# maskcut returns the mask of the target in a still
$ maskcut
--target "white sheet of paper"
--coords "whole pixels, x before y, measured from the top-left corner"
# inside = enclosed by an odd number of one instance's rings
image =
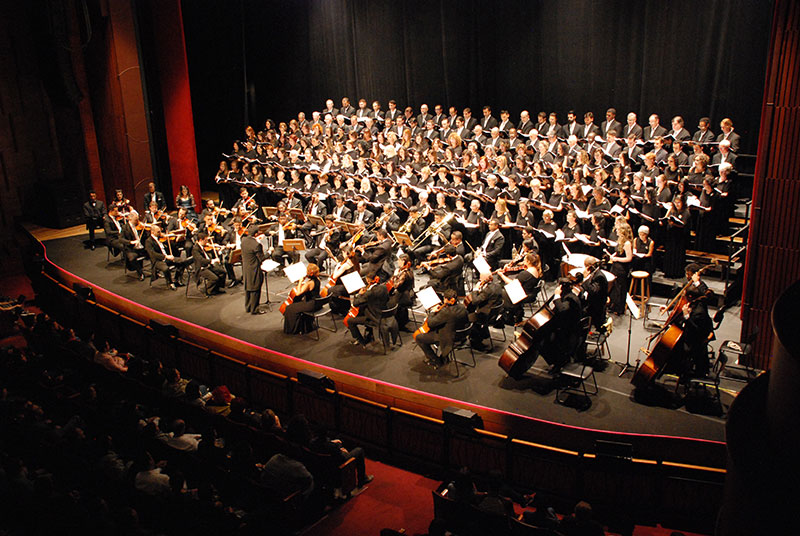
[[[516,304],[525,299],[527,296],[519,280],[515,279],[505,286],[505,289],[512,303]]]
[[[261,269],[266,272],[269,272],[273,270],[279,266],[279,263],[271,259],[267,259],[263,261],[261,265]]]
[[[640,312],[639,308],[632,298],[630,294],[626,294],[626,303],[634,319],[638,320],[640,317]]]
[[[298,262],[290,265],[284,268],[284,272],[288,279],[293,283],[295,283],[307,275],[307,268],[302,262]]]
[[[266,253],[269,248],[268,236],[262,234],[257,237],[256,236],[256,241],[262,246],[264,253],[265,251]]]
[[[428,310],[442,302],[432,287],[426,287],[417,292],[417,296],[425,309]]]
[[[366,285],[363,279],[357,271],[354,271],[342,276],[340,279],[345,288],[350,295],[358,291]]]
[[[473,259],[473,264],[480,274],[487,274],[492,272],[491,268],[488,264],[484,257],[479,255]]]

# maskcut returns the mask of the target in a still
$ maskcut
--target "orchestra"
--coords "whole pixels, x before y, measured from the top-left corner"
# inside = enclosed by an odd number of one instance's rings
[[[317,297],[329,299],[331,311],[346,317],[353,345],[368,345],[385,309],[398,306],[392,323],[409,332],[409,313],[420,285],[432,287],[443,303],[430,311],[415,339],[431,366],[444,365],[456,330],[471,322],[470,344],[480,350],[489,336],[490,312],[501,306],[500,322],[519,327],[526,323],[525,305],[535,303],[541,287],[560,276],[555,297],[546,307],[553,317],[548,332],[538,343],[539,354],[557,369],[576,354],[579,321],[585,314],[597,330],[607,323],[606,312],[623,314],[631,269],[654,272],[659,266],[669,278],[681,276],[689,247],[710,253],[727,226],[739,139],[729,118],[722,121],[720,136],[712,134],[706,117],[692,137],[679,116],[672,118],[668,132],[652,114],[645,129],[638,125],[636,114],[628,114],[626,125],[616,121],[613,107],[599,127],[588,112],[582,125],[573,119],[562,127],[555,114],[538,113],[539,123],[534,124],[528,111],[522,111],[517,129],[504,113],[500,122],[490,116],[477,121],[468,110],[437,121],[421,107],[419,116],[398,113],[384,121],[381,111],[363,107],[344,117],[317,112],[318,122],[299,121],[249,133],[245,142],[236,140],[215,173],[221,201],[204,200],[198,217],[194,196],[182,185],[171,214],[154,182],[149,184],[141,217],[120,189],[105,208],[93,193],[84,210],[89,231],[102,227],[111,253],[122,252],[128,269],[144,280],[143,258],[149,257],[155,272],[163,272],[171,290],[181,285],[184,268],[193,264],[196,284],[210,297],[243,282],[246,313],[261,314],[261,291],[266,275],[261,264],[269,258],[281,265],[307,263],[307,275],[290,289],[291,300],[283,306],[285,333],[308,332],[302,313],[314,310]],[[701,337],[707,328],[704,299],[696,299],[694,285],[675,323]],[[577,279],[559,272],[564,258],[576,253],[587,256]],[[354,273],[365,283],[359,291],[349,293],[341,278]],[[512,295],[511,285],[522,287],[523,297]],[[607,257],[612,278],[600,268]],[[700,351],[686,341],[688,355]],[[488,271],[477,268],[482,260]]]

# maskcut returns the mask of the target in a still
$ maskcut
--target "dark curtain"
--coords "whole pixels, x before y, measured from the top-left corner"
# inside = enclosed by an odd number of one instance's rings
[[[389,99],[417,108],[422,103],[471,108],[478,117],[482,105],[508,109],[516,122],[521,110],[557,112],[561,120],[569,109],[594,112],[597,124],[603,120],[606,107],[615,107],[622,122],[627,111],[636,111],[644,127],[649,113],[658,113],[666,127],[673,115],[682,115],[690,132],[695,132],[698,118],[709,115],[717,132],[722,117],[731,117],[747,152],[755,152],[772,2],[753,0],[662,1],[514,0],[495,2],[476,0],[302,0],[288,1],[239,0],[224,2],[193,0],[183,3],[188,54],[201,172],[212,176],[220,152],[229,148],[230,140],[242,136],[245,123],[260,125],[268,116],[279,122],[323,107],[326,98],[333,98],[338,108],[341,96],[381,101],[384,110]]]

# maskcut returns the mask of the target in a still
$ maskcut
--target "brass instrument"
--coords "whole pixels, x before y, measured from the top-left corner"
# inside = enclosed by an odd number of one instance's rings
[[[411,228],[422,215],[419,213],[414,217],[409,217],[405,223],[398,229],[398,232],[408,234],[411,232]]]
[[[439,234],[441,230],[450,220],[454,218],[455,213],[449,213],[439,222],[435,222],[431,225],[418,237],[414,241],[411,248],[412,250],[418,247],[430,236],[434,233]]]

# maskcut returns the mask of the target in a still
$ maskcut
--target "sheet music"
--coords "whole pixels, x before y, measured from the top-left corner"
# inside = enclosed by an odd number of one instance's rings
[[[366,286],[366,284],[363,279],[358,272],[354,271],[339,277],[346,290],[349,294],[353,294]]]
[[[306,266],[301,262],[297,262],[288,266],[284,269],[284,273],[291,282],[295,283],[301,279],[306,276],[307,272]]]
[[[478,271],[482,275],[491,273],[491,268],[483,256],[479,255],[473,259],[473,264]]]
[[[273,270],[279,266],[279,263],[278,263],[271,259],[267,259],[262,262],[261,266],[261,270],[266,271],[264,272],[269,272]]]
[[[525,299],[527,296],[519,280],[515,279],[505,286],[505,289],[512,303],[516,304]]]
[[[417,292],[417,296],[425,309],[428,310],[437,305],[441,303],[440,299],[433,288],[429,286],[424,288]]]

